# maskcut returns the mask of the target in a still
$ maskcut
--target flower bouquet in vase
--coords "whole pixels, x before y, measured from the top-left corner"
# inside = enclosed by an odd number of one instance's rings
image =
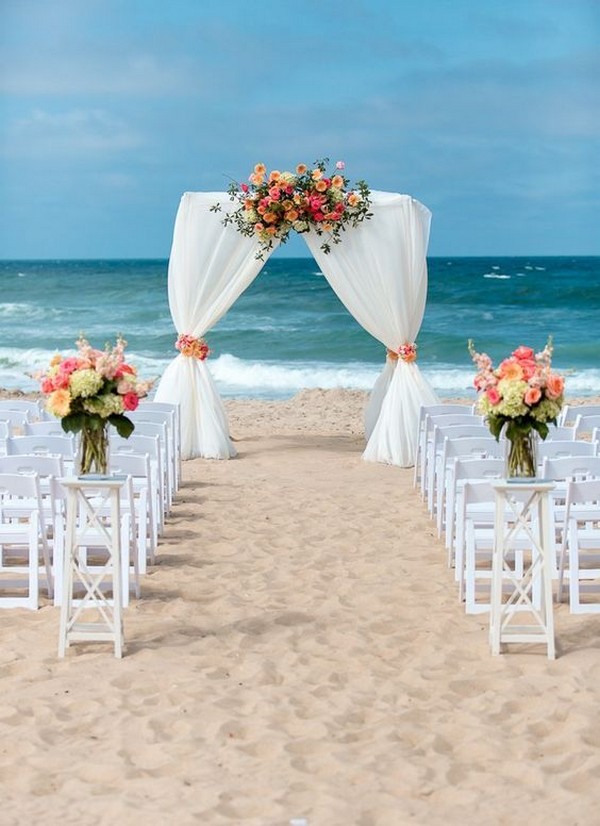
[[[134,424],[125,414],[136,409],[140,399],[148,395],[152,382],[138,380],[135,368],[124,360],[124,352],[127,342],[119,336],[114,347],[107,345],[104,351],[94,349],[85,338],[81,337],[76,342],[77,354],[66,358],[58,354],[52,360],[48,369],[43,374],[37,374],[42,392],[47,396],[46,409],[61,420],[62,430],[79,434],[79,441],[76,472],[82,475],[93,473],[104,475],[109,471],[108,427],[112,425],[120,436],[128,438],[134,430]]]
[[[531,348],[521,345],[495,368],[490,357],[485,353],[476,353],[472,340],[468,341],[469,351],[477,368],[474,385],[480,395],[477,406],[479,412],[485,416],[491,433],[498,441],[503,430],[508,442],[506,474],[508,478],[535,477],[537,471],[536,438],[546,439],[549,431],[549,424],[557,425],[557,418],[563,405],[564,379],[551,370],[552,342],[550,337],[542,352],[535,353]]]

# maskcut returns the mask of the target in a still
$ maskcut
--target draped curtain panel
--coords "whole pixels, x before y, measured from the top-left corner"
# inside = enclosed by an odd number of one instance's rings
[[[340,300],[361,325],[385,347],[395,351],[402,344],[415,341],[423,319],[427,289],[427,252],[431,212],[411,196],[375,191],[371,193],[373,218],[343,232],[341,243],[333,245],[327,255],[320,248],[325,238],[312,231],[304,236],[313,255]],[[177,333],[204,337],[264,267],[264,261],[256,258],[259,241],[241,235],[234,226],[222,226],[223,214],[236,208],[225,192],[184,193],[177,213],[168,272],[169,305]],[[415,363],[388,360],[374,387],[365,412],[366,445],[364,459],[407,467],[415,464],[416,434],[420,405],[437,403],[437,397]],[[155,400],[179,403],[181,408],[182,458],[231,458],[237,454],[230,438],[226,413],[206,363],[180,354],[169,364],[160,381]],[[210,212],[210,207],[219,201],[223,212]]]
[[[183,194],[176,217],[168,273],[168,295],[171,314],[178,334],[188,333],[201,338],[216,324],[262,269],[264,262],[255,258],[260,245],[256,239],[242,236],[232,224],[224,228],[222,221],[225,214],[236,207],[225,192],[189,192]],[[198,457],[225,459],[234,457],[236,453],[230,438],[226,413],[206,362],[178,354],[167,367],[161,379],[155,395],[156,401],[178,402],[181,410],[181,439],[182,459]],[[212,213],[209,208],[217,202],[221,204],[222,212]]]
[[[431,215],[426,207],[408,195],[374,191],[371,195],[373,217],[344,233],[341,243],[332,246],[328,255],[320,249],[323,237],[312,231],[305,236],[308,245],[323,273],[342,302],[359,323],[387,349],[397,350],[400,345],[415,341],[423,319],[427,292],[427,265],[426,261]],[[368,442],[363,455],[365,459],[406,467],[413,466],[416,452],[416,434],[420,405],[437,403],[437,396],[420,371],[416,362],[408,363],[400,360],[387,362],[373,389],[365,415],[365,426]]]

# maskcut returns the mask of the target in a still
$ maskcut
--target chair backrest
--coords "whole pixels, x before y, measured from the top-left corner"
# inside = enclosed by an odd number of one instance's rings
[[[53,454],[62,456],[68,459],[74,459],[76,452],[76,442],[74,438],[65,434],[64,436],[44,435],[35,436],[29,435],[12,437],[6,440],[6,451],[7,455],[22,455],[27,454],[38,455]]]
[[[487,435],[473,436],[467,436],[460,438],[450,438],[446,436],[443,443],[442,454],[444,465],[454,458],[492,458],[503,460],[505,449],[504,444],[496,441],[488,432]]]
[[[600,478],[600,456],[572,456],[552,459],[545,458],[542,465],[541,475],[543,479],[560,481],[563,480],[582,480],[588,478]]]
[[[562,409],[558,424],[562,426],[569,425],[574,425],[578,416],[585,415],[600,415],[600,404],[590,403],[579,405],[565,405]]]
[[[145,477],[150,481],[150,458],[149,454],[138,454],[122,452],[116,452],[111,454],[110,459],[110,469],[112,473],[121,474],[138,478]]]
[[[579,440],[567,441],[569,440],[559,441],[548,440],[538,442],[537,451],[539,462],[546,458],[557,458],[569,456],[593,456],[597,455],[597,446],[592,442]]]
[[[575,440],[575,428],[570,426],[556,426],[550,425],[546,440],[555,441]]]
[[[579,415],[574,425],[574,430],[576,435],[575,438],[580,438],[583,434],[587,434],[591,435],[594,429],[600,427],[600,414],[596,415],[587,415]]]
[[[21,455],[16,454],[8,456],[0,457],[0,473],[22,474],[38,474],[39,477],[46,477],[53,476],[58,478],[64,476],[64,464],[62,456],[54,455]]]
[[[586,507],[582,514],[582,518],[588,520],[600,518],[600,479],[591,479],[593,480],[573,481],[569,482],[567,487],[566,508],[566,520],[574,516],[573,509],[581,505],[588,506],[592,505],[592,508]]]
[[[7,424],[11,435],[22,434],[25,432],[25,426],[30,414],[26,411],[4,409],[0,409],[0,420]]]
[[[35,400],[19,399],[0,399],[0,418],[2,418],[2,412],[7,410],[26,412],[32,421],[41,416],[41,408],[39,403]]]
[[[41,497],[39,485],[39,479],[36,474],[0,473],[0,502],[4,497],[30,499],[41,502]]]
[[[503,457],[469,458],[459,457],[454,459],[453,474],[456,481],[462,480],[483,481],[492,478],[502,478],[505,473],[505,461]]]
[[[68,435],[63,429],[60,420],[56,419],[52,420],[45,420],[33,422],[25,422],[24,435],[51,435],[64,436]]]

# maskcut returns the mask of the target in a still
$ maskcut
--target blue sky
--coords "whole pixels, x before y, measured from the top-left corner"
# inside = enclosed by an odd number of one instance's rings
[[[0,201],[0,258],[168,257],[179,196],[188,190],[225,190],[231,179],[245,180],[257,160],[279,170],[321,158],[344,159],[350,180],[365,179],[372,188],[411,194],[433,210],[430,255],[600,254],[600,122],[599,67],[600,3],[591,0],[260,0],[0,0]],[[284,247],[283,254],[308,254],[301,238]]]

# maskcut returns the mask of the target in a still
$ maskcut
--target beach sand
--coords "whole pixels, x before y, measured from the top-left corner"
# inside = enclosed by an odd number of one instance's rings
[[[232,461],[188,460],[155,565],[142,580],[142,598],[125,610],[126,657],[117,661],[106,644],[74,644],[63,661],[57,658],[59,609],[46,604],[39,611],[5,610],[0,615],[0,778],[3,826],[33,822],[85,826],[104,824],[287,826],[293,818],[305,818],[308,826],[402,826],[406,824],[593,824],[600,813],[600,615],[572,616],[564,603],[554,608],[559,659],[549,662],[543,646],[514,646],[497,658],[489,653],[487,616],[466,616],[431,520],[412,485],[413,470],[363,462],[362,392],[305,390],[289,402],[227,401],[238,458]]]

